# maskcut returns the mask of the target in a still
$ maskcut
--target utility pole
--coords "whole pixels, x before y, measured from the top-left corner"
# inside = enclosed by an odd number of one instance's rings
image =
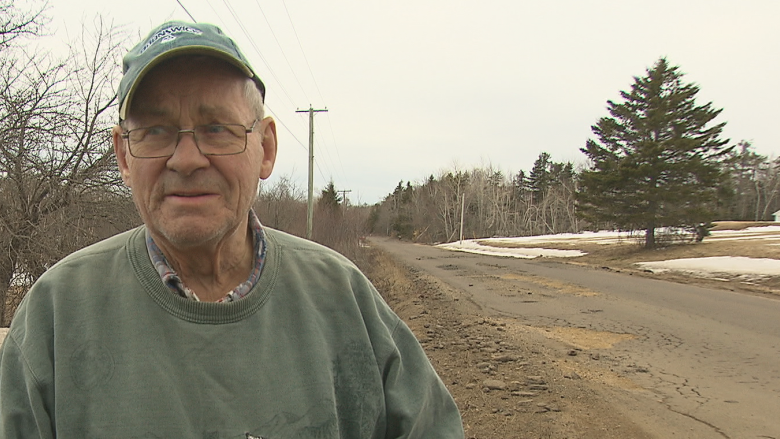
[[[462,247],[463,235],[464,220],[465,208],[465,194],[464,192],[462,199],[462,205],[460,223],[460,238],[459,245],[461,245]]]
[[[296,110],[296,113],[309,113],[309,154],[308,177],[308,197],[307,220],[307,231],[306,238],[310,240],[312,239],[313,222],[313,177],[314,157],[313,153],[314,143],[314,114],[317,112],[328,112],[327,108],[314,110],[310,104],[309,110]]]
[[[335,192],[337,192],[342,194],[342,201],[345,206],[347,205],[346,193],[349,193],[353,191],[351,190],[339,190]]]

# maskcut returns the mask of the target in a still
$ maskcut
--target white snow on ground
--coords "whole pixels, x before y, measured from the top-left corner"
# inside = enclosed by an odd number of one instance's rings
[[[641,267],[653,272],[678,271],[687,272],[692,274],[709,276],[719,274],[765,276],[780,276],[780,259],[756,258],[725,256],[715,257],[691,258],[662,261],[636,263]]]
[[[575,257],[587,254],[579,250],[566,250],[535,248],[510,248],[496,247],[482,244],[477,240],[465,240],[461,243],[457,242],[439,245],[439,247],[451,250],[488,255],[532,259],[538,257]]]
[[[630,234],[623,232],[605,231],[601,232],[585,232],[577,234],[565,234],[507,238],[493,238],[457,241],[438,246],[449,250],[489,255],[530,259],[540,257],[571,257],[584,256],[585,252],[578,250],[560,250],[543,248],[544,243],[568,243],[575,246],[580,243],[612,244],[644,238],[642,234]],[[663,261],[637,263],[640,267],[654,272],[677,271],[708,277],[714,277],[718,275],[733,275],[751,277],[780,276],[780,260],[775,259],[722,256],[720,257],[692,258]],[[775,241],[780,239],[780,226],[767,226],[735,230],[713,231],[706,241],[729,240],[748,240]],[[506,245],[540,245],[540,248],[507,248]]]

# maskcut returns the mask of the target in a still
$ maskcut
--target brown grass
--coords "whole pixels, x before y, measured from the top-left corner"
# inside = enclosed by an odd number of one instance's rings
[[[780,225],[780,223],[768,221],[759,221],[755,222],[747,221],[718,221],[713,223],[714,227],[710,229],[714,231],[725,230],[742,230],[746,228],[753,227],[760,227],[767,226]]]
[[[647,273],[635,264],[639,262],[646,262],[688,258],[696,258],[720,256],[740,256],[744,257],[780,259],[780,233],[777,233],[777,241],[753,237],[748,235],[735,239],[720,239],[716,237],[707,237],[702,243],[682,242],[653,249],[645,249],[641,239],[626,239],[618,243],[602,244],[575,241],[527,244],[512,244],[488,242],[490,245],[517,248],[543,248],[570,250],[574,249],[584,251],[587,255],[574,258],[560,258],[561,262],[607,269],[614,271],[628,272],[685,283],[695,283],[718,288],[751,293],[767,293],[780,295],[780,278],[770,277],[764,279],[747,281],[737,276],[721,276],[717,279],[707,279],[674,272],[659,274]],[[773,222],[745,222],[729,221],[715,223],[713,230],[743,230],[749,227],[780,225]]]

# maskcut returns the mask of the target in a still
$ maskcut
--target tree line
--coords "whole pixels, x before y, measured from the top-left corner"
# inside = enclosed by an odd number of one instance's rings
[[[427,243],[453,241],[459,238],[462,199],[465,195],[464,238],[477,238],[497,236],[528,236],[544,234],[569,233],[612,228],[610,223],[584,220],[578,206],[577,197],[582,169],[578,170],[572,162],[553,162],[549,153],[542,152],[536,160],[531,170],[508,174],[490,165],[464,170],[448,169],[417,182],[401,182],[382,201],[371,207],[367,228],[374,233]],[[711,220],[773,221],[772,214],[780,209],[780,159],[757,154],[748,142],[741,142],[724,159],[723,168],[728,177],[719,190],[725,196]]]
[[[767,221],[780,209],[780,159],[757,154],[746,140],[730,146],[730,140],[720,138],[726,122],[714,123],[721,112],[710,103],[699,105],[694,101],[700,87],[684,82],[680,69],[661,58],[640,77],[636,77],[630,90],[621,92],[621,101],[608,101],[608,114],[591,127],[595,136],[580,149],[586,157],[586,164],[578,167],[570,162],[555,162],[547,152],[540,153],[531,170],[509,175],[491,165],[465,170],[446,170],[415,183],[401,181],[394,190],[372,209],[368,226],[371,231],[422,242],[448,242],[460,238],[461,232],[467,238],[534,235],[604,229],[644,232],[646,248],[656,247],[656,231],[687,231],[698,241],[704,239],[713,220]]]
[[[368,212],[365,206],[352,206],[338,192],[334,183],[330,181],[315,198],[313,215],[312,240],[336,250],[355,262],[361,255],[359,251],[360,240],[366,233],[365,226]],[[253,206],[263,225],[298,236],[305,237],[307,224],[307,193],[296,185],[289,176],[282,176],[273,185],[262,181],[257,198]]]
[[[373,233],[380,233],[423,242],[448,242],[460,238],[461,213],[463,213],[464,236],[468,238],[495,236],[517,236],[565,232],[580,229],[579,220],[576,215],[574,199],[576,187],[575,172],[571,163],[557,163],[552,161],[549,154],[541,153],[530,173],[522,171],[514,175],[507,175],[501,170],[490,165],[469,170],[446,170],[417,183],[399,182],[394,191],[373,207],[370,213],[368,227]]]

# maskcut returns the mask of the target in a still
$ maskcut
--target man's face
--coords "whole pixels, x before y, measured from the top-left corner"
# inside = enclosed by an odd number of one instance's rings
[[[120,138],[121,128],[114,128],[114,145],[121,174],[125,184],[132,188],[133,197],[142,218],[155,240],[164,246],[181,250],[206,245],[216,245],[235,233],[246,234],[248,211],[255,198],[259,179],[269,178],[273,168],[276,152],[276,133],[273,119],[267,118],[256,123],[254,132],[247,135],[247,148],[243,154],[220,156],[204,156],[198,149],[192,134],[182,134],[174,155],[167,158],[135,158],[129,154],[127,140]],[[248,79],[232,67],[220,61],[201,57],[175,59],[154,68],[144,79],[135,94],[126,124],[126,130],[157,125],[169,125],[187,129],[206,124],[240,124],[250,128],[256,117],[245,100],[244,87]]]

